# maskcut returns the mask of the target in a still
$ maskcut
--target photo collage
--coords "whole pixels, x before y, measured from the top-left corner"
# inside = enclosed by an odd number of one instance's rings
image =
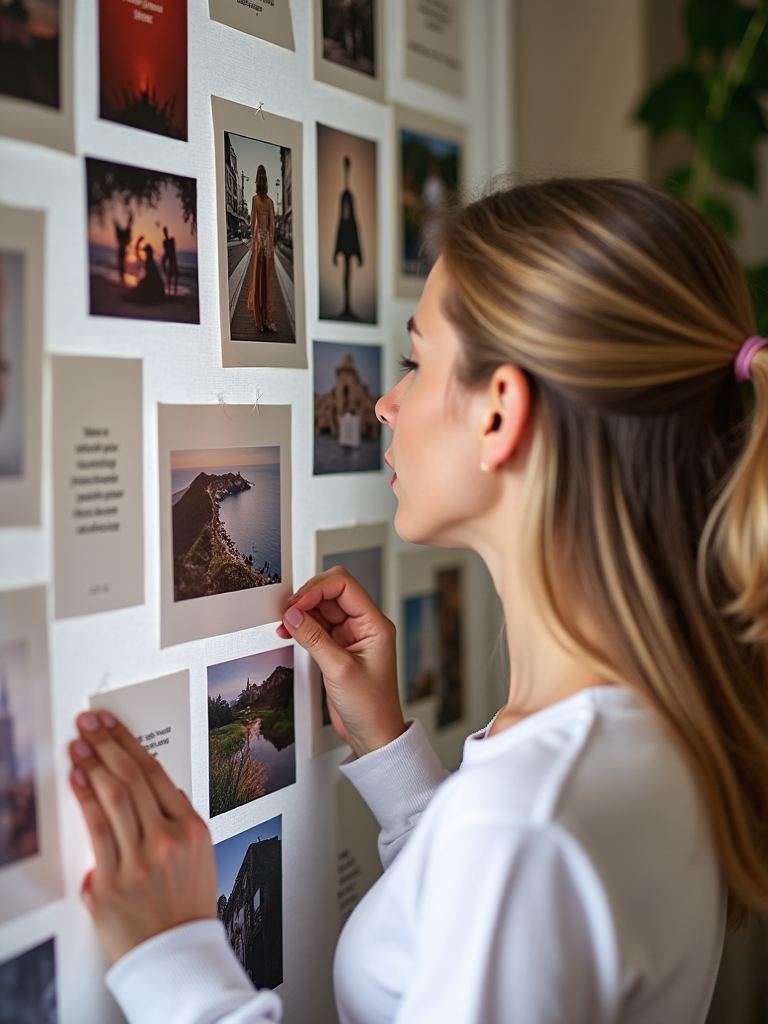
[[[66,927],[41,925],[36,941],[10,924],[65,896],[72,846],[59,835],[65,789],[53,744],[57,645],[49,639],[53,625],[75,638],[94,632],[93,665],[86,643],[80,706],[118,716],[206,819],[215,844],[218,915],[236,957],[257,988],[301,985],[285,936],[292,934],[284,896],[310,763],[342,747],[322,675],[304,651],[274,634],[290,595],[308,576],[342,566],[388,616],[401,612],[402,702],[434,701],[437,729],[466,720],[463,604],[468,600],[461,567],[439,568],[421,593],[399,592],[385,458],[390,433],[377,416],[377,402],[396,380],[390,305],[408,321],[432,265],[430,242],[467,176],[462,49],[451,34],[445,81],[430,68],[424,26],[415,15],[402,51],[405,74],[454,102],[454,121],[385,103],[387,47],[382,0],[302,0],[312,24],[311,81],[373,117],[347,119],[328,102],[325,115],[298,121],[295,106],[232,87],[233,74],[202,93],[194,65],[199,16],[186,1],[100,0],[87,15],[94,42],[94,71],[80,80],[74,62],[74,0],[11,0],[0,5],[0,143],[57,149],[79,173],[78,236],[66,254],[51,214],[20,200],[0,206],[0,530],[38,529],[52,553],[48,586],[0,583],[0,1019],[62,1024],[60,964],[70,956]],[[328,827],[338,861],[327,883],[338,899],[340,926],[380,873],[374,818],[345,782],[328,795],[335,808]],[[208,0],[204,31],[230,40],[254,61],[301,45],[288,0],[262,4]],[[49,255],[53,248],[82,281],[83,317],[97,344],[50,346],[53,318],[41,308],[57,272]],[[145,654],[124,674],[100,646],[124,620]],[[75,157],[76,100],[93,80],[88,147]],[[346,500],[361,488],[378,497],[358,518]],[[210,173],[196,154],[210,145]]]

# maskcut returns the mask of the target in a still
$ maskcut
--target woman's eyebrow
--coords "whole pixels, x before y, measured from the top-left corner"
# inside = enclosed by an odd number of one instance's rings
[[[411,316],[407,323],[407,329],[410,334],[415,334],[420,337],[423,337],[416,323],[414,316]]]

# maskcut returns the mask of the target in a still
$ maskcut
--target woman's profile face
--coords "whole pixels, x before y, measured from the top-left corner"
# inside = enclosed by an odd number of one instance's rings
[[[463,546],[471,540],[471,522],[484,511],[486,489],[479,466],[482,457],[479,397],[463,390],[455,378],[455,366],[460,344],[455,330],[442,311],[442,299],[445,289],[450,286],[442,260],[438,260],[427,280],[421,300],[409,324],[412,350],[409,355],[414,365],[393,389],[380,399],[376,407],[377,416],[394,430],[394,436],[384,459],[394,471],[392,486],[399,505],[394,524],[400,536],[412,542]]]

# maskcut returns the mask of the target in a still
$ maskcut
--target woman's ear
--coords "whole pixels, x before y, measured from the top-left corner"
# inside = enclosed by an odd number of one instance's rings
[[[513,455],[517,448],[530,418],[531,406],[531,393],[528,378],[522,370],[512,365],[503,365],[495,370],[485,391],[481,428],[482,463],[490,470],[497,469]]]

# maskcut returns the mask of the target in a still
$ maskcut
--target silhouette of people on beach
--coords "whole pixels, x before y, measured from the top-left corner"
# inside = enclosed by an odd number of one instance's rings
[[[132,301],[143,305],[158,304],[166,298],[165,286],[154,258],[153,247],[148,243],[143,248],[144,275],[135,288],[130,291],[129,296]],[[142,252],[141,243],[145,240],[142,234],[136,244],[137,258],[142,259]]]
[[[166,278],[168,295],[176,294],[178,290],[179,274],[175,242],[175,238],[170,237],[167,226],[164,226],[163,255],[161,261],[161,265]]]
[[[255,324],[259,331],[269,330],[276,333],[278,327],[273,323],[272,280],[274,269],[274,204],[268,194],[268,181],[264,164],[257,167],[255,186],[256,191],[252,201],[251,224],[251,255],[249,288],[247,308],[253,311]]]
[[[124,228],[119,225],[117,221],[113,218],[113,223],[116,237],[117,247],[118,270],[121,284],[125,284],[125,261],[127,250],[131,241],[133,218],[133,213],[130,212],[126,226]]]
[[[358,320],[357,316],[352,312],[350,304],[350,274],[351,260],[356,256],[359,267],[363,264],[354,207],[354,199],[349,187],[349,178],[351,163],[349,157],[344,156],[344,190],[341,195],[339,221],[333,265],[337,265],[339,255],[344,256],[344,308],[338,319]]]

